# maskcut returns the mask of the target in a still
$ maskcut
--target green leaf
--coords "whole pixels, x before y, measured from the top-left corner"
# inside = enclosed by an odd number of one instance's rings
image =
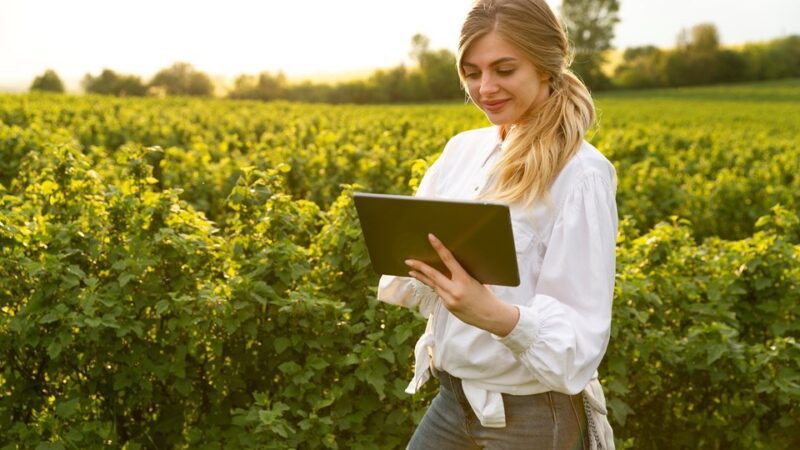
[[[59,320],[60,320],[60,318],[58,314],[54,311],[50,311],[40,318],[38,322],[41,324],[46,324],[55,322]]]
[[[65,419],[69,419],[75,414],[76,410],[79,405],[79,398],[75,398],[69,400],[58,403],[56,409],[56,413],[61,417]]]
[[[162,314],[169,309],[170,303],[167,299],[163,299],[159,301],[155,304],[155,309],[158,314]]]
[[[318,371],[322,370],[330,365],[330,363],[321,357],[317,355],[311,354],[306,360],[306,366],[310,367]]]
[[[135,278],[135,275],[125,272],[121,274],[120,274],[118,278],[118,282],[120,286],[121,287],[125,287],[130,281],[131,280]]]
[[[722,356],[728,350],[727,346],[719,344],[715,345],[709,344],[709,347],[706,349],[707,353],[706,365],[710,366]]]
[[[395,362],[395,355],[392,349],[387,347],[382,349],[378,352],[378,356],[383,359],[392,364],[396,363]]]
[[[280,364],[278,367],[280,371],[287,375],[291,375],[300,372],[301,368],[298,364],[292,361],[291,361]]]
[[[291,341],[288,338],[284,337],[278,337],[273,341],[273,345],[275,350],[277,354],[281,354],[287,348],[291,345]]]
[[[65,436],[67,440],[73,443],[79,442],[83,439],[84,435],[83,434],[80,430],[76,428],[73,428],[69,430]]]
[[[609,410],[609,414],[613,417],[614,420],[622,426],[624,426],[626,422],[628,416],[633,413],[633,411],[628,404],[621,399],[616,397],[608,399],[607,404]]]
[[[47,352],[48,356],[52,359],[57,359],[60,354],[63,348],[63,346],[61,342],[57,340],[53,340],[47,347]]]
[[[72,274],[76,276],[81,279],[85,278],[86,276],[85,272],[78,267],[79,266],[72,265],[67,268],[67,272]]]
[[[98,318],[87,318],[83,321],[91,328],[95,328],[99,327],[102,322],[102,320]]]

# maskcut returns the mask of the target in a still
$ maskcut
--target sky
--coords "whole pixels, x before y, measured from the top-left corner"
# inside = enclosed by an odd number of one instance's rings
[[[52,67],[65,82],[68,90],[78,90],[78,81],[86,74],[98,75],[105,67],[120,73],[141,75],[144,80],[177,61],[184,61],[216,78],[232,80],[237,74],[282,71],[292,80],[309,78],[318,80],[355,73],[367,74],[373,69],[411,63],[408,56],[412,35],[421,33],[428,37],[432,49],[446,48],[455,53],[461,24],[473,0],[233,0],[217,1],[195,0],[0,0],[0,90],[26,89],[34,77]],[[715,23],[723,45],[759,41],[800,33],[800,0],[620,0],[620,21],[615,30],[614,47],[621,48],[643,45],[672,47],[680,30],[704,22]],[[547,1],[556,11],[561,0]]]

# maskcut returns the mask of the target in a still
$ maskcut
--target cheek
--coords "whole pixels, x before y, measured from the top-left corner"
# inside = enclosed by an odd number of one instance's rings
[[[538,96],[540,92],[538,85],[528,85],[518,91],[521,93],[520,98],[526,105],[526,107],[535,101]]]
[[[471,98],[474,99],[478,99],[479,97],[479,87],[480,86],[475,83],[467,83],[467,89]]]

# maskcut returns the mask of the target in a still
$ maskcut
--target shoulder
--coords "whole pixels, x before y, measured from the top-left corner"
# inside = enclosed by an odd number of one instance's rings
[[[587,141],[583,141],[579,149],[561,171],[551,187],[551,194],[559,204],[572,192],[577,188],[588,183],[598,183],[613,192],[616,191],[617,180],[615,167],[599,150]]]
[[[565,167],[570,169],[572,177],[583,178],[589,175],[595,175],[603,177],[608,181],[615,181],[616,177],[616,171],[613,165],[598,149],[588,142],[584,140],[581,146],[574,156]]]

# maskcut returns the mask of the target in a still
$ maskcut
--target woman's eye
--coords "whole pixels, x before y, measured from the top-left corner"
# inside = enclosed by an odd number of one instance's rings
[[[498,69],[497,68],[496,73],[501,76],[508,76],[514,73],[515,69]],[[476,79],[480,77],[480,72],[471,72],[469,73],[465,73],[465,78],[470,79]]]

